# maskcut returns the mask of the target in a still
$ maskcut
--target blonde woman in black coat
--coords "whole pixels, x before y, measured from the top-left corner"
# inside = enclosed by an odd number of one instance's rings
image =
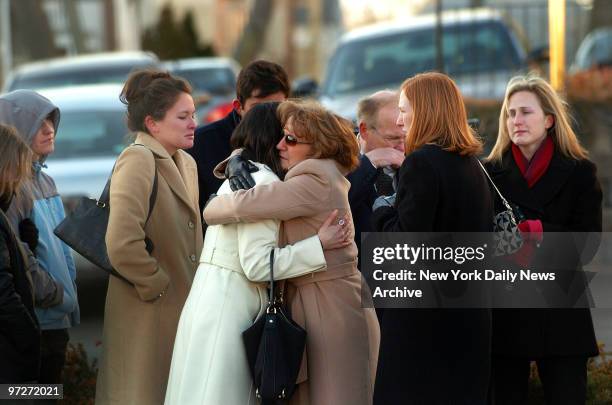
[[[373,228],[379,232],[487,232],[492,231],[493,203],[487,180],[476,156],[481,152],[481,144],[468,127],[465,107],[456,84],[447,76],[437,73],[423,73],[406,80],[401,88],[397,125],[406,131],[406,157],[400,169],[396,202],[393,206],[382,206],[373,212]],[[486,402],[490,372],[490,309],[392,309],[386,308],[381,324],[381,342],[374,398],[375,405],[397,404],[430,405],[466,404],[481,405]]]
[[[532,263],[543,263],[549,269],[556,270],[557,282],[566,292],[572,283],[587,284],[580,266],[594,251],[594,246],[585,246],[585,238],[558,232],[586,232],[598,234],[602,229],[602,192],[597,178],[595,165],[587,159],[587,154],[570,125],[565,103],[545,80],[531,76],[514,77],[508,84],[500,116],[498,137],[495,145],[487,159],[487,169],[504,197],[519,207],[526,219],[518,225],[530,250],[526,255],[533,258]],[[526,404],[530,362],[535,359],[544,389],[547,405],[584,404],[586,395],[586,365],[588,357],[597,355],[598,351],[590,311],[585,309],[506,309],[493,311],[493,393],[495,405],[519,405]],[[570,307],[575,300],[568,300]]]
[[[39,379],[40,355],[40,330],[34,310],[34,302],[32,288],[26,273],[27,259],[5,214],[22,181],[27,178],[31,166],[32,152],[17,134],[14,128],[0,125],[0,197],[0,384],[35,382]]]

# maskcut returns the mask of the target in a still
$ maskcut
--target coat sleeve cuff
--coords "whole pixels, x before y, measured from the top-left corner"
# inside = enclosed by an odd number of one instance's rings
[[[140,298],[144,301],[150,301],[158,298],[165,294],[170,282],[168,275],[159,268],[157,272],[143,280],[135,281],[135,287]]]

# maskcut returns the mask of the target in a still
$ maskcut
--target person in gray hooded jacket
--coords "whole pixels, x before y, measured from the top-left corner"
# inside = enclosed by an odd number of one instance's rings
[[[10,205],[7,215],[14,229],[19,230],[19,235],[31,259],[36,257],[35,266],[30,262],[29,269],[33,284],[37,317],[42,331],[41,348],[41,364],[40,383],[61,383],[61,373],[64,365],[66,348],[69,338],[67,329],[79,323],[80,317],[76,286],[76,269],[70,249],[54,235],[53,230],[65,217],[64,208],[53,179],[43,171],[47,156],[54,151],[54,141],[60,118],[60,111],[53,103],[41,95],[31,90],[16,90],[0,97],[0,123],[14,126],[32,150],[34,155],[31,179],[22,186],[22,190]]]

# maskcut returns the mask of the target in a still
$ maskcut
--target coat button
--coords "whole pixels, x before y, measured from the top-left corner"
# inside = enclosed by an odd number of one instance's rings
[[[190,229],[194,229],[195,226],[193,222],[191,221],[189,221],[188,226]]]
[[[196,257],[195,254],[191,254],[193,255],[190,255],[190,259],[193,263],[194,262],[196,261]]]

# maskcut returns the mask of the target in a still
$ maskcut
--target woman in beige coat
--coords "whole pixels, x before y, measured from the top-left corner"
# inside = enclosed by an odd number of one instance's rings
[[[206,231],[205,242],[196,276],[179,321],[165,401],[165,405],[254,405],[258,403],[241,335],[255,320],[264,315],[268,300],[267,283],[270,278],[269,253],[274,248],[274,279],[280,280],[326,270],[324,250],[335,249],[349,244],[351,235],[347,220],[345,226],[330,224],[338,222],[333,212],[318,233],[293,245],[277,248],[281,221],[272,219],[254,222],[209,226]],[[249,110],[234,131],[230,141],[233,147],[242,148],[242,155],[259,169],[252,175],[258,185],[281,181],[283,171],[275,145],[281,140],[282,128],[276,114],[276,103],[262,103]],[[227,179],[216,194],[232,193]]]
[[[137,404],[150,405],[163,403],[173,347],[179,316],[190,289],[197,266],[197,257],[202,247],[202,231],[197,199],[198,194],[196,164],[190,156],[181,150],[192,146],[194,137],[194,106],[188,83],[163,72],[142,71],[131,74],[122,92],[122,101],[127,104],[127,116],[130,129],[138,132],[135,144],[126,148],[118,158],[112,177],[110,195],[110,215],[106,238],[109,258],[113,266],[130,283],[115,277],[110,277],[106,301],[103,340],[103,352],[96,390],[96,404]],[[157,172],[157,193],[155,203],[149,217],[149,200]],[[151,239],[153,249],[150,254],[146,247],[145,238]]]
[[[358,161],[358,144],[352,132],[352,125],[314,103],[283,102],[278,109],[283,124],[285,135],[277,145],[284,170],[288,170],[284,182],[277,182],[217,197],[211,200],[204,212],[204,219],[210,225],[223,223],[250,222],[271,218],[282,220],[280,246],[291,244],[315,234],[331,210],[338,209],[341,215],[350,212],[348,201],[349,183],[343,175],[354,169]],[[289,403],[296,404],[336,405],[345,404],[371,404],[379,341],[379,329],[374,309],[362,307],[362,279],[356,265],[357,251],[355,243],[345,247],[324,252],[328,271],[290,279],[287,283],[287,300],[293,319],[307,330],[306,351],[298,378],[298,388]]]

